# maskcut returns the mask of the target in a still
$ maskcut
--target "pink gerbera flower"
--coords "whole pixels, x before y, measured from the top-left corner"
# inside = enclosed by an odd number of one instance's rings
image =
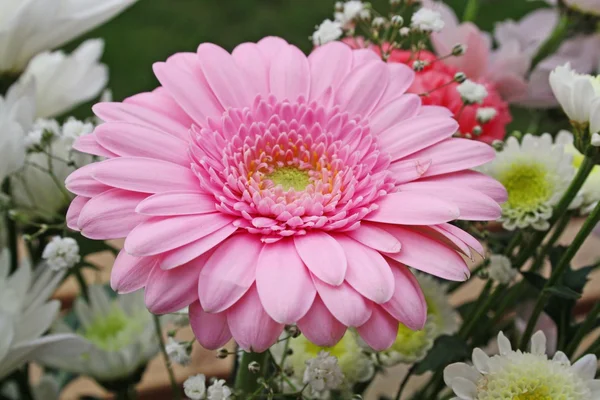
[[[67,188],[77,195],[68,212],[68,225],[91,239],[127,238],[112,270],[111,283],[115,291],[128,292],[145,287],[146,304],[153,313],[171,313],[189,305],[191,324],[201,345],[217,349],[233,337],[243,349],[262,352],[276,341],[285,324],[297,324],[308,339],[321,346],[334,345],[351,326],[376,350],[393,344],[399,321],[416,330],[423,326],[426,316],[425,300],[407,265],[449,280],[465,280],[470,274],[460,253],[470,256],[471,248],[483,252],[477,240],[448,222],[456,219],[493,220],[500,216],[498,202],[507,196],[501,185],[487,176],[469,170],[494,158],[494,150],[484,143],[451,137],[458,127],[447,108],[422,106],[419,96],[405,93],[415,75],[403,64],[386,64],[371,50],[353,50],[341,43],[328,43],[306,57],[298,48],[272,36],[257,43],[243,43],[230,54],[213,44],[202,44],[196,53],[179,53],[153,67],[162,86],[152,92],[139,94],[119,103],[100,103],[93,110],[105,123],[77,142],[76,149],[108,159],[79,169],[66,180]]]

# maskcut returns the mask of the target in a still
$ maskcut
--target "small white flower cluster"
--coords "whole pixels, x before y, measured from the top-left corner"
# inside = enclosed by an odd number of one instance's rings
[[[361,0],[351,0],[346,2],[337,2],[335,6],[334,20],[328,19],[324,20],[316,29],[311,38],[315,47],[339,39],[343,34],[344,29],[352,29],[357,18],[366,19],[370,17],[370,11]],[[377,21],[373,21],[374,26],[381,23],[381,19]]]
[[[197,374],[186,379],[183,385],[185,394],[189,399],[196,400],[226,400],[230,398],[232,394],[231,389],[225,385],[225,380],[214,380],[212,384],[206,389],[206,377],[202,374]]]
[[[57,271],[70,268],[77,264],[81,259],[79,252],[79,247],[75,239],[68,237],[63,237],[55,236],[46,246],[43,251],[42,257],[46,262],[50,269]]]
[[[457,90],[465,104],[481,104],[487,96],[488,94],[487,90],[484,85],[475,82],[467,78],[464,82],[457,86]]]
[[[172,337],[169,337],[165,346],[165,349],[169,358],[172,362],[180,365],[185,366],[189,365],[191,361],[191,355],[190,357],[191,348],[185,344],[176,340]]]
[[[329,20],[331,19],[327,19],[321,23],[311,37],[315,46],[323,45],[324,44],[336,40],[342,36],[343,32],[341,23],[334,21]]]
[[[482,107],[477,109],[476,116],[478,122],[483,124],[489,122],[495,118],[497,114],[498,113],[496,109],[492,107]]]
[[[344,376],[338,364],[337,358],[324,351],[320,351],[316,357],[306,361],[306,367],[303,379],[303,383],[309,385],[312,391],[317,393],[322,391],[336,389],[341,385],[344,379]]]
[[[60,137],[67,139],[73,142],[79,137],[92,132],[94,128],[93,123],[81,121],[73,117],[69,117],[61,127],[55,119],[50,119],[40,118],[36,120],[31,130],[25,138],[25,145],[28,150],[32,150],[41,146],[45,139],[50,141],[55,138]]]
[[[443,20],[440,12],[427,8],[421,8],[411,16],[411,27],[416,30],[424,32],[440,32],[444,28],[445,24]]]
[[[489,257],[490,263],[488,269],[489,278],[501,284],[508,284],[513,281],[516,277],[518,273],[516,269],[512,268],[512,264],[509,258],[503,255],[494,254]]]

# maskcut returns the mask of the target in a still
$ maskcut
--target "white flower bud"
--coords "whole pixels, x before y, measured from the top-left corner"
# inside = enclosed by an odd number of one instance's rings
[[[455,56],[460,56],[465,54],[467,47],[466,45],[458,44],[456,44],[452,49],[452,55]]]
[[[372,21],[372,27],[378,29],[379,29],[385,26],[386,22],[386,19],[383,17],[375,17]]]
[[[476,136],[480,136],[482,133],[482,127],[478,125],[476,125],[473,129],[472,133]]]
[[[442,30],[445,24],[440,13],[440,12],[431,9],[425,8],[421,8],[415,13],[413,15],[411,19],[411,26],[423,32],[438,32]]]
[[[465,104],[472,104],[476,103],[481,104],[488,94],[487,90],[484,85],[479,84],[468,79],[467,79],[457,87],[457,90],[461,96]]]
[[[462,83],[467,79],[466,75],[462,72],[457,72],[454,76],[454,81],[458,83]]]
[[[403,27],[402,29],[401,27],[399,31],[401,36],[405,37],[409,35],[410,33],[410,28],[406,27]]]
[[[398,26],[402,26],[404,22],[403,17],[399,15],[394,15],[391,17],[391,21],[393,25]]]
[[[490,121],[494,118],[495,118],[497,114],[497,110],[495,108],[491,107],[482,107],[477,110],[476,117],[478,122],[481,123],[486,123]]]
[[[596,132],[595,134],[594,132],[591,138],[591,142],[592,146],[599,147],[600,147],[600,134]]]

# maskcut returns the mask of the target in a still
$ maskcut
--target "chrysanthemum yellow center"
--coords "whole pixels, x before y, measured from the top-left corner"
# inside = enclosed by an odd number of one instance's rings
[[[505,205],[512,209],[520,209],[526,211],[534,211],[542,204],[549,200],[553,192],[553,183],[548,177],[548,173],[546,169],[542,164],[523,161],[523,162],[513,164],[499,175],[499,180],[505,187],[508,193],[508,200]]]
[[[267,178],[271,180],[276,185],[281,185],[284,190],[288,190],[292,188],[296,191],[303,191],[310,183],[310,178],[308,172],[291,166],[285,166],[274,169],[272,173],[268,174]]]
[[[422,347],[426,345],[426,340],[427,332],[424,330],[426,329],[414,331],[402,324],[399,324],[399,326],[396,340],[392,346],[392,349],[402,354],[411,354],[419,351]]]
[[[109,351],[114,351],[126,346],[134,340],[137,336],[143,332],[143,321],[127,316],[122,310],[115,306],[111,310],[108,314],[99,316],[81,333],[84,337],[101,349]]]
[[[539,387],[529,392],[524,393],[513,397],[513,400],[553,400],[548,393],[548,392],[547,388],[543,387]]]
[[[306,353],[310,354],[315,357],[320,351],[325,351],[339,359],[345,352],[345,347],[343,344],[343,339],[339,343],[331,347],[321,347],[314,344],[307,340],[306,339],[305,348]]]

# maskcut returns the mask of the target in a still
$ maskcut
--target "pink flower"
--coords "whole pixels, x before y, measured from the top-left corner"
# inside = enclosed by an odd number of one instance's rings
[[[146,305],[156,314],[173,312],[189,305],[191,323],[198,341],[209,349],[220,347],[233,337],[243,349],[262,352],[274,343],[286,324],[297,324],[307,338],[320,346],[336,344],[348,327],[356,327],[363,340],[377,350],[393,344],[399,321],[412,328],[421,329],[426,319],[426,305],[418,284],[406,265],[451,280],[465,280],[470,274],[461,255],[484,251],[474,238],[448,222],[455,220],[493,220],[500,216],[499,202],[507,199],[505,189],[493,179],[469,169],[493,159],[494,149],[482,143],[452,137],[458,126],[445,108],[422,106],[418,95],[405,94],[415,75],[404,65],[383,63],[372,50],[352,50],[344,44],[333,42],[316,49],[309,57],[282,39],[270,37],[255,43],[243,43],[230,54],[214,44],[200,44],[197,53],[179,53],[153,67],[161,86],[153,92],[139,94],[119,103],[98,103],[93,110],[105,123],[77,142],[76,149],[108,158],[75,171],[66,181],[67,188],[77,195],[68,212],[68,225],[91,239],[127,238],[112,270],[111,285],[121,293],[145,288]]]

